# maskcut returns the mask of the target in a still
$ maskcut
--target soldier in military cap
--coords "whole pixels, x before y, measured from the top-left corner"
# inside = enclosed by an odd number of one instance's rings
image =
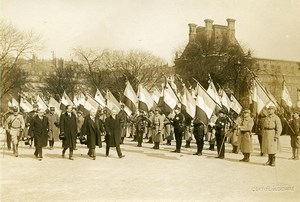
[[[175,110],[175,115],[172,121],[173,127],[174,125],[174,129],[176,144],[176,149],[173,151],[172,152],[180,153],[181,151],[182,140],[183,134],[185,127],[184,123],[185,121],[184,115],[181,112],[181,111],[180,107],[176,107]]]
[[[4,114],[4,118],[3,125],[5,127],[8,117],[9,117],[14,114],[13,109],[13,107],[9,107],[7,112]],[[12,141],[11,140],[11,136],[9,132],[9,131],[6,130],[6,141],[8,149],[9,150],[11,150],[11,145]]]
[[[142,147],[143,137],[146,131],[146,128],[149,123],[148,122],[147,114],[144,111],[140,110],[139,112],[139,116],[137,118],[136,125],[137,123],[138,137],[138,145],[136,146],[141,147]]]
[[[17,107],[14,107],[13,110],[13,114],[12,114],[7,118],[6,123],[6,128],[5,126],[6,131],[10,134],[13,145],[13,153],[17,158],[18,156],[18,144],[21,137],[21,134],[25,127],[25,122],[22,115],[20,115]]]
[[[159,145],[162,139],[162,134],[164,127],[164,119],[162,115],[160,114],[160,110],[161,109],[157,108],[153,117],[153,122],[152,120],[153,126],[154,137],[153,139],[154,145],[153,149],[159,149]]]
[[[49,134],[48,132],[49,140],[48,138],[49,144],[49,149],[52,150],[54,146],[54,142],[59,141],[59,117],[57,113],[55,113],[55,107],[50,107],[50,112],[46,114],[47,119],[48,117],[49,125]]]
[[[217,158],[224,159],[225,155],[225,130],[227,122],[224,111],[222,110],[219,111],[219,116],[216,121],[214,126],[216,131],[215,135],[216,135],[217,148],[218,154]]]
[[[265,165],[269,165],[273,167],[275,166],[275,155],[278,149],[278,145],[280,134],[281,136],[282,128],[282,124],[279,117],[274,113],[276,109],[274,105],[270,105],[268,108],[268,113],[267,117],[263,120],[262,127],[262,150],[264,154],[268,154],[268,160],[265,164]]]
[[[123,144],[124,140],[124,139],[126,136],[126,132],[127,122],[128,120],[127,115],[124,109],[125,107],[125,105],[123,104],[121,104],[121,108],[118,114],[119,115],[117,115],[120,120],[121,128],[121,140],[120,144]]]
[[[250,111],[249,109],[245,109],[243,112],[243,116],[241,124],[238,126],[239,132],[238,138],[239,146],[240,149],[244,156],[244,158],[239,161],[248,162],[249,162],[250,158],[250,154],[252,151],[252,137],[251,133],[254,123],[254,122],[250,115]]]
[[[299,160],[299,156],[300,138],[300,121],[299,114],[300,116],[300,111],[299,109],[295,109],[293,114],[293,118],[289,123],[293,130],[293,131],[290,132],[291,140],[291,145],[293,154],[291,158],[288,159],[291,160]]]

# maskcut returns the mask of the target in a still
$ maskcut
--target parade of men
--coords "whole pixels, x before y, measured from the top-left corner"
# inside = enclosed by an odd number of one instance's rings
[[[37,115],[33,117],[30,123],[30,125],[28,133],[29,137],[33,138],[34,142],[35,150],[34,154],[36,158],[40,161],[41,161],[43,157],[42,152],[42,148],[47,146],[49,128],[49,121],[47,117],[43,115],[45,114],[44,109],[38,109],[37,111]]]
[[[74,1],[0,0],[0,201],[10,202],[17,201],[67,202],[114,201],[165,201],[178,202],[203,201],[214,202],[299,201],[300,189],[299,171],[300,165],[300,0],[243,0],[199,0],[128,0],[116,1],[98,0]]]
[[[76,146],[77,128],[77,126],[76,115],[72,112],[73,108],[71,105],[67,105],[66,108],[66,112],[61,115],[60,118],[60,134],[63,135],[62,145],[63,149],[62,152],[62,156],[64,159],[66,150],[69,148],[69,158],[70,160],[74,160],[73,155],[73,151]]]

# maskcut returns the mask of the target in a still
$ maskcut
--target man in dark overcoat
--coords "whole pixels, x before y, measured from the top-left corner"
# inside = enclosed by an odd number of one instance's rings
[[[96,145],[98,145],[100,149],[102,147],[101,134],[102,133],[104,132],[104,128],[102,126],[99,121],[101,120],[97,119],[96,118],[96,111],[94,110],[90,110],[90,114],[85,117],[84,120],[81,130],[80,137],[81,140],[84,137],[82,136],[86,136],[87,140],[87,146],[89,149],[88,154],[94,161],[96,158],[95,149]]]
[[[42,109],[38,109],[37,115],[32,118],[29,129],[28,134],[30,137],[34,139],[34,145],[36,149],[35,150],[34,154],[39,161],[41,161],[43,157],[42,154],[42,147],[46,147],[47,146],[49,127],[49,122],[47,117],[45,116],[44,115],[44,110]]]
[[[225,112],[222,110],[219,111],[219,116],[215,123],[215,127],[216,131],[215,135],[216,135],[217,148],[218,154],[217,158],[224,159],[225,153],[225,130],[227,122],[226,118],[225,117]]]
[[[62,151],[62,157],[64,158],[66,150],[69,148],[69,158],[70,160],[74,160],[73,157],[73,150],[76,146],[77,125],[76,116],[72,111],[72,107],[71,105],[67,105],[65,113],[61,114],[60,119],[60,133],[64,135],[64,137],[62,143],[63,150]]]
[[[178,107],[176,107],[175,110],[175,115],[172,122],[174,127],[175,138],[176,142],[176,149],[173,151],[172,152],[180,153],[181,152],[182,138],[185,127],[184,123],[185,121],[184,115],[180,112],[180,108]]]
[[[107,158],[109,155],[109,151],[110,147],[116,147],[117,153],[120,159],[126,156],[122,155],[122,153],[120,148],[121,134],[121,126],[120,121],[117,117],[116,114],[117,114],[116,110],[112,110],[111,117],[110,115],[107,119],[106,117],[105,123],[106,137],[105,136],[106,144],[106,154]]]
[[[193,122],[194,130],[193,128],[193,133],[196,141],[197,147],[197,152],[192,155],[196,155],[201,156],[202,154],[203,147],[204,143],[204,125],[202,121],[198,118],[196,117]]]

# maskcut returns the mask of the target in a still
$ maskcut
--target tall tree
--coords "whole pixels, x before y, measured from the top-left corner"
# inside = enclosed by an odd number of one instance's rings
[[[3,97],[8,94],[12,94],[19,90],[25,84],[26,80],[26,75],[25,71],[21,69],[21,67],[25,60],[23,60],[27,58],[40,48],[40,38],[37,34],[32,31],[20,31],[12,25],[2,20],[0,22],[0,67],[1,65],[0,74],[0,83],[1,81],[0,97],[1,101]]]

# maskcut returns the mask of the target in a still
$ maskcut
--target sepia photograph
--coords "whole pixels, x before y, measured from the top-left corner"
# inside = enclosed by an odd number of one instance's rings
[[[152,201],[267,202],[297,202],[300,197],[300,0],[50,0],[0,0],[0,202],[41,202]]]

